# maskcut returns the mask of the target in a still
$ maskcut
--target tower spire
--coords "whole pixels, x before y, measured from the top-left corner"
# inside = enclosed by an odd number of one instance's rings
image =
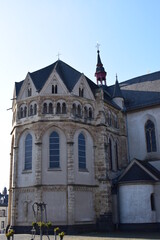
[[[97,46],[97,62],[95,75],[97,80],[97,85],[106,85],[106,74],[108,73],[106,73],[102,63],[101,61],[99,48],[100,44],[97,43],[96,48]]]

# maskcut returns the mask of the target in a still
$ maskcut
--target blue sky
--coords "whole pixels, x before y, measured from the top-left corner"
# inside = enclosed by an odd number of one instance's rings
[[[12,105],[11,99],[13,95],[14,83],[23,80],[28,72],[35,71],[56,61],[58,52],[61,52],[60,59],[83,73],[92,80],[95,81],[94,75],[97,61],[96,46],[97,40],[100,44],[100,49],[101,59],[107,73],[107,85],[114,85],[116,72],[120,83],[131,78],[160,70],[160,32],[159,28],[160,22],[160,0],[42,0],[0,0],[0,79],[1,77],[0,102],[0,125],[1,137],[0,144],[1,148],[0,169],[0,192],[6,185],[8,188],[9,176],[10,146],[11,139],[10,134],[12,127],[12,111],[7,111]]]

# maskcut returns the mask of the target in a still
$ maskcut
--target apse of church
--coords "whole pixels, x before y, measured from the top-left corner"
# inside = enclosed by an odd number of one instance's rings
[[[127,139],[126,130],[125,113],[122,108],[123,102],[123,97],[119,94],[112,96],[107,92],[106,73],[102,64],[98,50],[97,66],[96,71],[97,85],[84,75],[79,72],[60,60],[42,69],[31,73],[29,72],[24,80],[15,84],[13,100],[13,122],[11,156],[10,193],[9,204],[9,223],[17,232],[30,231],[34,217],[32,209],[32,205],[36,202],[43,202],[47,204],[47,218],[56,226],[63,226],[74,229],[86,229],[103,229],[107,227],[108,230],[113,228],[113,213],[112,190],[113,180],[117,178],[128,162],[127,155]]]

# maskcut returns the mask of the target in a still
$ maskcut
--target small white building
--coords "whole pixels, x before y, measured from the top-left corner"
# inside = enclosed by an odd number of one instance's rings
[[[4,233],[7,226],[8,220],[8,198],[7,191],[3,191],[5,192],[2,195],[0,192],[0,233]]]

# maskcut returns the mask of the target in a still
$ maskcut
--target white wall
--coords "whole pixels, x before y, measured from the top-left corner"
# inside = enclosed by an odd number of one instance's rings
[[[78,191],[76,192],[75,193],[75,222],[86,222],[93,221],[94,219],[94,213],[93,200],[93,196],[92,192],[82,191]]]
[[[149,109],[128,113],[127,116],[127,125],[128,137],[129,149],[129,153],[130,161],[135,158],[142,160],[151,158],[160,159],[160,150],[159,146],[160,142],[160,120],[159,122],[160,116],[160,112],[158,107],[156,108]],[[145,130],[145,124],[148,119],[149,119],[154,122],[155,126],[156,135],[157,151],[158,152],[151,153],[147,153],[146,145]]]
[[[119,188],[119,205],[120,219],[120,223],[152,223],[156,222],[156,212],[151,210],[151,206],[150,197],[152,192],[153,194],[154,190],[154,186],[150,184],[146,184],[142,183],[143,184],[136,184],[120,185]]]

